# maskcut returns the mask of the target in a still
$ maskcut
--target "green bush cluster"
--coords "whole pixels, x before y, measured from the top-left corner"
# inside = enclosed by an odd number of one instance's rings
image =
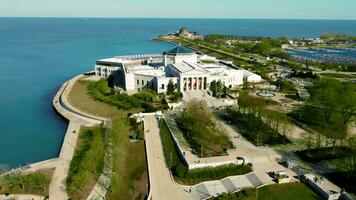
[[[28,193],[33,194],[37,194],[41,195],[46,196],[48,195],[48,191],[51,178],[44,173],[40,172],[36,172],[27,175],[23,175],[19,173],[15,173],[7,175],[4,176],[0,178],[0,193],[7,194]]]
[[[351,149],[352,148],[346,147],[342,147],[338,146],[333,148],[331,147],[312,149],[308,149],[296,152],[297,155],[304,160],[310,162],[315,162],[329,160],[344,158],[348,157],[352,154],[356,154],[356,152]]]
[[[160,135],[162,140],[164,153],[165,155],[165,160],[169,168],[172,169],[174,168],[181,163],[183,163],[183,162],[179,156],[172,136],[164,119],[161,119],[160,122]]]
[[[259,189],[253,188],[246,188],[239,192],[235,193],[225,193],[222,195],[218,197],[214,198],[211,199],[214,200],[257,200],[257,190]]]
[[[90,82],[88,85],[88,89],[89,93],[95,100],[103,102],[117,107],[120,109],[128,110],[134,108],[143,108],[147,112],[154,112],[158,110],[161,106],[161,98],[157,93],[150,89],[146,89],[134,95],[128,95],[125,93],[118,93],[113,89],[108,87],[107,79],[102,79],[96,82]]]
[[[195,169],[188,170],[187,167],[182,164],[180,164],[175,167],[174,174],[178,179],[180,181],[186,184],[195,184],[201,182],[212,180],[217,180],[230,176],[246,174],[252,171],[251,166],[252,165],[239,165],[233,164],[223,165],[215,167],[207,167]]]

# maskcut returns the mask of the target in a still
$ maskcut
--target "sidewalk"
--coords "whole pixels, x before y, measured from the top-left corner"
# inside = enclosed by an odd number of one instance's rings
[[[191,193],[187,192],[189,189],[189,187],[176,184],[171,176],[169,169],[166,166],[165,160],[163,152],[162,144],[160,136],[158,120],[153,116],[146,116],[144,122],[146,147],[148,167],[149,171],[150,191],[152,200],[187,200],[192,199]]]

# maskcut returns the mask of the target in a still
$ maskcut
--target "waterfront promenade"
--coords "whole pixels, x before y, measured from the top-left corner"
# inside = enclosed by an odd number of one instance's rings
[[[75,150],[79,133],[81,126],[91,127],[103,124],[106,119],[94,116],[80,111],[73,107],[68,100],[68,96],[74,85],[83,75],[79,75],[68,81],[64,83],[58,91],[53,100],[53,105],[57,112],[62,116],[69,121],[68,129],[67,130],[55,169],[50,185],[49,192],[49,199],[62,200],[68,199],[68,196],[66,192],[66,180],[69,170],[71,161],[73,157]]]

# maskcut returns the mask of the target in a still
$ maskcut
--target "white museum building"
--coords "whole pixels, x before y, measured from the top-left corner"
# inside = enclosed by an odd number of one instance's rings
[[[111,76],[115,79],[115,86],[124,89],[129,92],[137,92],[145,88],[153,88],[156,92],[161,93],[166,92],[168,83],[171,81],[177,85],[177,89],[183,93],[187,91],[204,90],[208,90],[212,81],[221,81],[224,86],[232,88],[242,85],[244,80],[253,75],[253,80],[247,80],[253,82],[258,82],[262,80],[259,75],[243,70],[238,70],[226,64],[224,64],[215,58],[205,55],[200,55],[188,48],[179,45],[171,50],[155,55],[140,55],[120,56],[112,58],[97,60],[95,67],[95,75],[107,78]]]

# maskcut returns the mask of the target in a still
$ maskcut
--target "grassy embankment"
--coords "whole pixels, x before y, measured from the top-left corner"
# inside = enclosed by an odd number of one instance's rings
[[[112,128],[109,130],[113,149],[113,176],[111,180],[111,185],[105,199],[144,199],[144,195],[146,192],[147,176],[146,155],[145,157],[144,143],[142,140],[131,143],[129,140],[129,136],[138,131],[132,126],[127,118],[129,112],[133,113],[141,111],[143,109],[134,107],[128,108],[126,110],[118,109],[118,105],[114,106],[103,102],[97,101],[108,96],[113,99],[115,94],[110,95],[107,93],[112,91],[105,84],[95,85],[94,82],[82,81],[78,81],[74,87],[70,95],[70,101],[74,106],[83,111],[96,115],[112,119],[113,124]],[[75,173],[77,174],[82,174],[87,177],[86,180],[88,187],[97,179],[95,174],[99,174],[102,172],[101,168],[95,168],[96,172],[95,173],[83,172],[86,171],[86,160],[78,160],[73,162],[78,166],[74,167],[71,166],[70,171],[77,169],[82,172]],[[73,192],[75,193],[86,192],[80,196],[82,197],[87,196],[89,191],[90,190],[79,190]],[[83,150],[84,145],[77,146],[76,155]],[[94,128],[82,133],[89,133],[100,128]],[[66,186],[70,188],[75,188],[74,184]],[[93,91],[95,91],[95,99],[91,96]],[[96,156],[91,157],[91,159],[98,160]],[[102,155],[101,151],[97,151],[95,152]],[[120,103],[120,98],[117,98],[117,102]],[[93,145],[89,145],[89,148],[93,148]],[[94,151],[87,149],[87,152]],[[89,93],[89,88],[91,91],[91,95]]]
[[[51,169],[50,170],[35,172],[30,174],[26,174],[24,175],[19,173],[15,173],[7,175],[4,176],[0,178],[0,194],[34,194],[43,196],[48,197],[49,193],[49,187],[50,181],[54,171],[55,170]]]
[[[171,171],[175,180],[176,181],[181,184],[189,185],[193,185],[202,182],[212,180],[216,180],[224,178],[228,176],[238,175],[245,174],[251,172],[251,166],[247,165],[225,165],[218,167],[213,167],[215,168],[209,167],[200,169],[188,170],[184,162],[179,155],[178,150],[177,150],[172,137],[167,126],[166,122],[162,119],[160,122],[160,130],[163,146],[165,156],[165,160],[168,167]]]
[[[85,199],[92,189],[96,183],[102,172],[104,167],[105,144],[104,137],[105,139],[104,130],[105,131],[103,127],[87,128],[82,127],[79,134],[79,139],[76,146],[76,150],[73,159],[71,163],[69,172],[66,180],[67,190],[68,195],[73,199]]]
[[[257,189],[245,189],[235,194],[225,194],[219,197],[212,199],[219,200],[287,200],[285,199],[292,200],[322,200],[323,198],[321,197],[305,185],[300,183],[288,183],[286,184],[278,184],[265,186],[261,188]]]

